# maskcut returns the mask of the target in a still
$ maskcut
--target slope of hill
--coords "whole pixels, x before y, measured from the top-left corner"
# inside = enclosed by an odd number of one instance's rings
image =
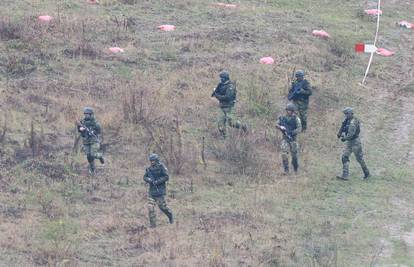
[[[414,266],[413,122],[414,107],[413,30],[399,28],[394,24],[400,20],[413,20],[414,6],[408,1],[395,0],[383,2],[379,45],[397,52],[392,58],[375,56],[366,86],[359,85],[369,56],[353,54],[354,43],[373,41],[375,20],[364,15],[362,10],[376,6],[374,1],[268,0],[235,1],[237,8],[224,8],[202,0],[100,0],[98,4],[91,4],[86,0],[2,1],[0,3],[0,107],[3,116],[0,120],[0,266],[350,266]],[[309,114],[309,129],[301,138],[301,173],[296,176],[281,176],[279,143],[280,134],[273,126],[278,115],[284,112],[288,81],[293,69],[304,69],[314,88]],[[164,217],[158,213],[160,224],[156,229],[148,229],[146,202],[146,187],[142,180],[148,154],[154,151],[161,155],[172,173],[167,200],[176,217],[175,225],[168,225]],[[368,181],[362,181],[355,159],[351,161],[351,181],[344,183],[334,179],[341,167],[340,157],[342,145],[335,137],[342,118],[341,108],[352,105],[362,122],[362,137],[367,162],[374,176]],[[222,69],[228,69],[238,88],[237,114],[250,125],[249,135],[243,137],[233,131],[230,138],[222,141],[217,134],[216,121],[220,112],[210,95]],[[105,151],[108,162],[93,179],[87,176],[86,161],[80,150],[74,124],[81,116],[83,106],[93,106],[104,130]],[[319,39],[310,34],[316,28],[330,32],[331,39]],[[259,58],[270,55],[276,59],[275,65],[260,65]],[[164,32],[156,29],[160,24],[175,24],[176,31]],[[54,19],[47,23],[38,21],[39,15],[50,15]],[[110,52],[108,47],[121,47],[125,52],[116,54]]]

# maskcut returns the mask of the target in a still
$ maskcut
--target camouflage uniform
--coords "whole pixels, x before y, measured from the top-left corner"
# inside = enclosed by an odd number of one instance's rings
[[[363,152],[361,142],[359,137],[360,131],[360,123],[357,118],[352,116],[353,117],[348,117],[344,120],[340,129],[337,135],[345,144],[342,156],[343,169],[342,176],[338,176],[337,178],[347,180],[349,175],[349,158],[352,153],[354,153],[356,158],[362,169],[364,174],[364,179],[368,178],[370,174],[365,162],[363,158]],[[351,108],[344,109],[344,113],[349,112],[353,112]]]
[[[145,174],[143,178],[145,182],[149,184],[149,188],[148,209],[150,225],[152,227],[156,227],[156,219],[155,206],[157,205],[160,209],[168,218],[170,223],[173,223],[173,216],[172,211],[168,208],[164,198],[166,193],[166,183],[169,179],[168,171],[166,167],[158,160],[154,160],[154,164],[147,168]]]
[[[295,172],[297,172],[299,165],[298,161],[299,145],[296,140],[297,134],[301,132],[302,128],[301,121],[298,116],[294,114],[291,116],[288,115],[279,117],[277,124],[286,128],[286,134],[284,134],[281,142],[282,160],[283,165],[285,173],[289,173],[289,162],[288,158],[289,152],[291,155],[291,162]]]
[[[288,94],[288,100],[292,101],[296,105],[298,112],[302,125],[302,129],[304,132],[307,128],[307,114],[309,102],[309,98],[312,94],[310,83],[305,79],[303,79],[304,74],[303,71],[298,71],[296,74],[297,80],[292,83],[292,86]]]
[[[234,83],[229,80],[229,76],[227,72],[223,72],[219,74],[223,81],[218,84],[213,93],[212,96],[219,100],[221,110],[222,110],[223,114],[220,118],[218,122],[218,128],[223,137],[226,137],[226,133],[227,133],[226,129],[228,125],[233,128],[241,129],[246,132],[247,128],[248,127],[235,118],[233,110],[236,100],[236,87]]]
[[[89,170],[90,174],[95,174],[95,164],[94,160],[98,158],[103,165],[104,159],[100,147],[101,125],[98,123],[93,115],[93,110],[90,108],[85,108],[84,111],[85,115],[90,113],[90,116],[86,117],[82,120],[80,122],[77,126],[78,130],[81,135],[83,142],[83,150],[86,155],[89,165]],[[87,128],[88,130],[84,129]]]

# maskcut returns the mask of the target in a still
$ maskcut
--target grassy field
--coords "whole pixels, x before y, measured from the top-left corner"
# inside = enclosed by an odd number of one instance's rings
[[[393,57],[375,57],[366,85],[360,85],[369,55],[354,54],[353,47],[356,42],[373,42],[376,20],[363,15],[363,10],[376,6],[372,1],[306,0],[301,1],[273,0],[232,1],[238,8],[230,9],[215,6],[213,1],[189,0],[100,0],[96,6],[84,0],[2,0],[0,8],[0,266],[320,266],[414,266],[414,116],[413,30],[398,28],[395,23],[401,20],[413,20],[414,7],[410,1],[384,1],[378,45],[397,52]],[[299,138],[301,147],[299,176],[282,176],[279,147],[280,134],[273,126],[277,117],[284,112],[288,81],[293,69],[304,69],[314,89],[309,112],[309,130]],[[167,201],[175,214],[176,224],[169,225],[165,217],[158,212],[159,228],[148,229],[146,186],[142,180],[149,152],[159,152],[171,172]],[[362,122],[362,139],[367,162],[373,177],[365,182],[355,159],[351,159],[351,181],[342,183],[333,178],[340,173],[342,143],[335,138],[342,119],[341,108],[352,105]],[[240,136],[235,130],[226,141],[219,138],[215,124],[221,111],[210,97],[222,69],[229,70],[238,87],[237,115],[249,124],[249,136]],[[74,124],[81,117],[83,106],[93,106],[103,127],[107,163],[94,178],[88,177],[86,160],[80,151]],[[310,35],[313,29],[323,29],[330,33],[331,39],[320,39]],[[157,25],[174,24],[177,28],[172,32],[158,31]],[[260,65],[259,58],[272,55],[275,65]],[[55,17],[50,23],[41,23],[36,20],[41,14]],[[125,53],[113,54],[107,49],[113,46],[123,47]]]

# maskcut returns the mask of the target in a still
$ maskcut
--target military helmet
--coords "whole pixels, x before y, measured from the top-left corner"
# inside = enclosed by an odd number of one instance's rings
[[[343,113],[346,114],[352,114],[353,113],[353,109],[350,107],[346,107],[343,109]]]
[[[286,110],[291,111],[295,111],[296,109],[296,108],[295,104],[291,103],[289,103],[288,105],[287,103]]]
[[[94,112],[93,108],[89,107],[85,107],[83,110],[84,114],[93,114]]]
[[[227,80],[229,79],[229,72],[225,70],[224,70],[220,72],[219,77]]]
[[[304,77],[305,75],[304,71],[302,70],[298,70],[297,72],[296,70],[295,77]]]
[[[157,154],[153,153],[151,155],[150,153],[149,160],[150,161],[159,161],[159,156]]]

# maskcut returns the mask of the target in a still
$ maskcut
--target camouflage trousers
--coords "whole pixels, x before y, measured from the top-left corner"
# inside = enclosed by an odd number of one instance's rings
[[[360,165],[364,173],[364,174],[368,174],[369,172],[365,162],[363,158],[363,152],[361,143],[359,138],[356,139],[351,141],[347,141],[345,142],[345,146],[342,154],[343,172],[342,178],[343,177],[348,177],[349,175],[349,162],[350,162],[349,158],[353,152],[355,156],[357,161]]]
[[[84,144],[83,146],[83,150],[86,155],[89,165],[89,170],[92,174],[93,173],[95,169],[95,165],[94,160],[97,159],[102,159],[103,156],[101,151],[100,148],[100,144],[98,143],[93,143],[91,144]]]
[[[285,173],[289,173],[289,158],[288,160],[289,152],[291,155],[291,162],[295,172],[298,170],[299,165],[298,163],[299,145],[297,141],[289,141],[284,138],[283,137],[281,144],[282,157],[282,161]]]
[[[233,107],[221,107],[221,109],[223,113],[218,122],[218,128],[223,137],[226,137],[227,131],[226,132],[227,125],[233,128],[237,128],[238,129],[242,127],[243,126],[241,122],[240,121],[235,119],[234,113],[233,111]]]
[[[299,117],[301,121],[302,129],[302,131],[305,131],[307,128],[308,104],[301,101],[294,101],[295,106],[296,105],[298,112]]]
[[[164,198],[164,196],[155,197],[151,195],[148,199],[148,204],[147,202],[148,207],[148,211],[150,226],[152,227],[156,227],[156,217],[155,206],[158,206],[161,211],[169,218],[169,219],[171,223],[172,217],[172,211],[168,208]]]

